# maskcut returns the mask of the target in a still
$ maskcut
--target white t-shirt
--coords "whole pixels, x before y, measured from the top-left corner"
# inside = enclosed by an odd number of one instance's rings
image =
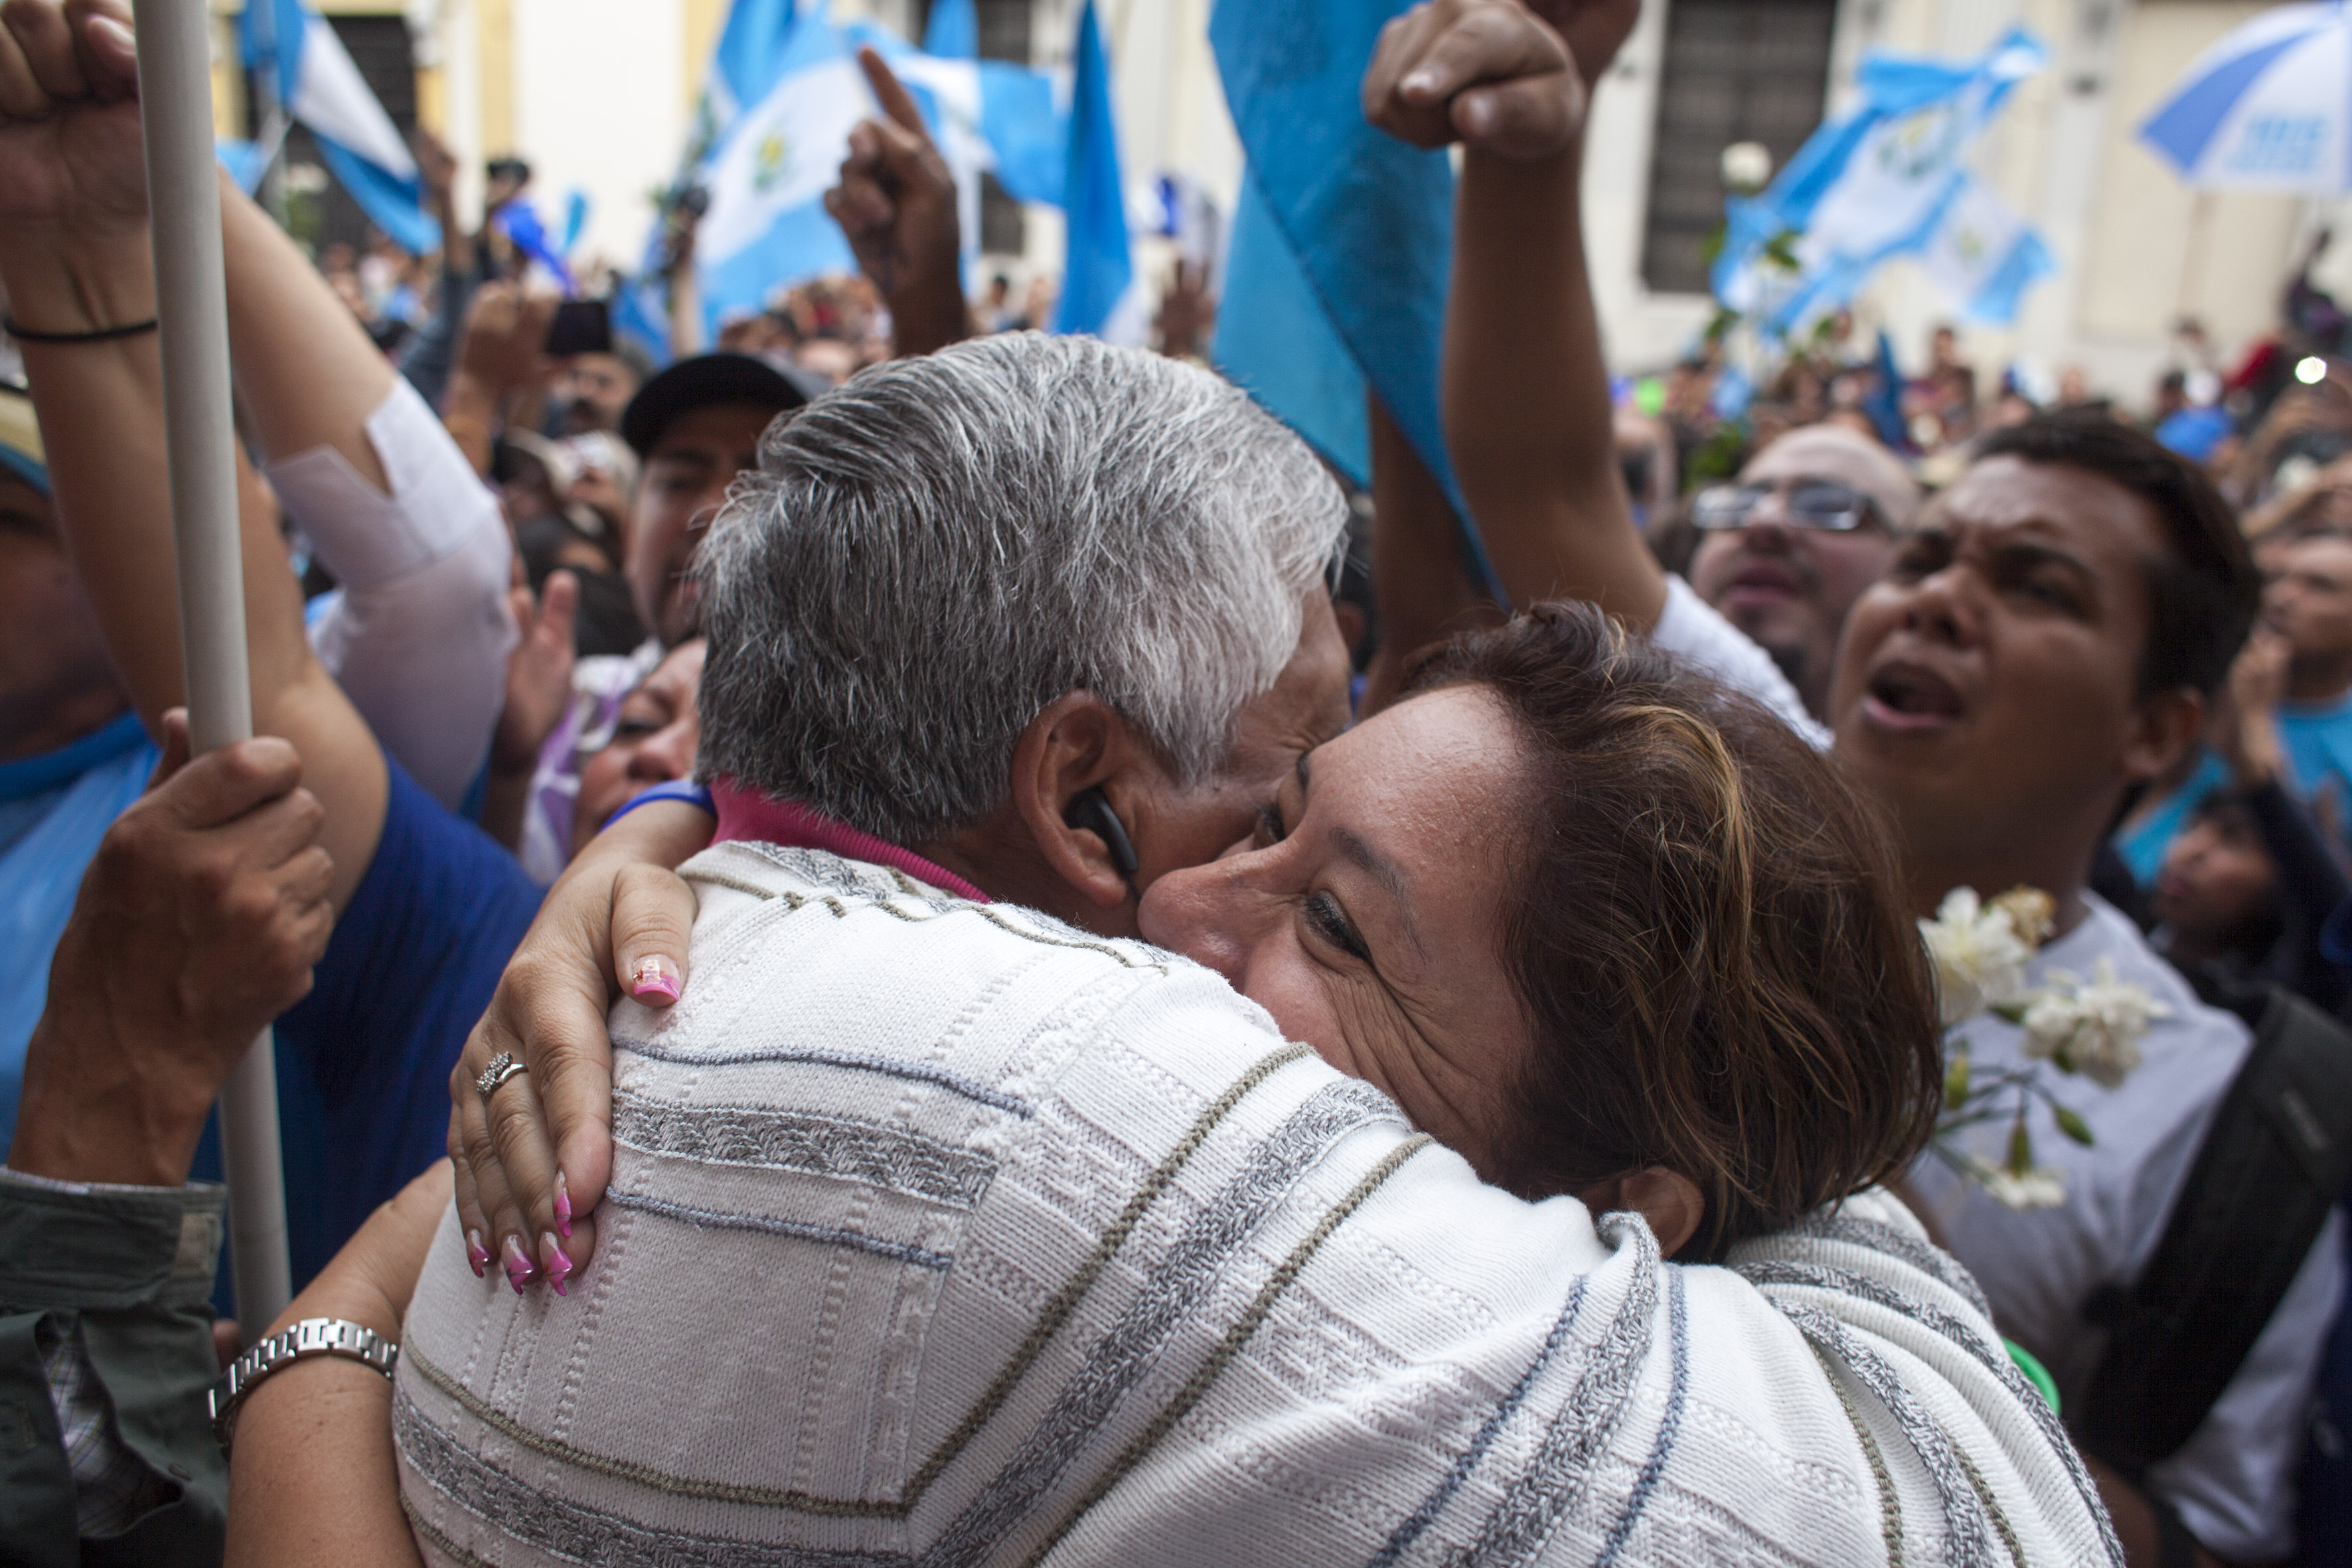
[[[2143,985],[2172,1009],[2143,1039],[2144,1064],[2114,1090],[2082,1078],[2046,1072],[2055,1095],[2088,1122],[2095,1142],[2085,1148],[2062,1135],[2048,1107],[2036,1100],[2027,1113],[2037,1162],[2063,1173],[2067,1201],[2056,1208],[2013,1212],[1929,1153],[1913,1171],[1913,1184],[1945,1228],[1951,1248],[1979,1279],[2003,1331],[2042,1359],[2069,1401],[2084,1394],[2105,1336],[2083,1318],[2083,1303],[2105,1284],[2127,1285],[2144,1269],[2160,1239],[2219,1104],[2252,1046],[2247,1027],[2233,1015],[2202,1005],[2184,980],[2148,946],[2130,920],[2087,892],[2090,913],[2076,929],[2044,948],[2029,972],[2033,984],[2052,966],[2088,978],[2103,957],[2113,959],[2118,978]],[[2183,1450],[2150,1472],[2150,1486],[2172,1502],[2201,1542],[2226,1558],[2265,1561],[2293,1548],[2294,1477],[2305,1435],[2306,1407],[2325,1333],[2336,1310],[2342,1278],[2341,1215],[2334,1215],[2246,1362]],[[2018,1026],[1985,1015],[1960,1028],[1979,1071],[2023,1064]],[[1986,1159],[2000,1159],[2010,1130],[2006,1118],[1969,1130],[1965,1145]]]
[[[1653,644],[1699,668],[1771,709],[1818,748],[1826,750],[1832,741],[1829,731],[1811,716],[1781,669],[1762,648],[1701,598],[1684,578],[1671,574],[1667,575],[1667,602],[1650,637]]]

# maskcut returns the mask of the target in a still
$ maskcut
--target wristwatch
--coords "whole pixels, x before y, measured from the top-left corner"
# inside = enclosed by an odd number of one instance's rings
[[[399,1354],[399,1344],[358,1323],[336,1318],[314,1318],[299,1321],[288,1330],[263,1339],[239,1356],[208,1392],[208,1410],[215,1436],[225,1454],[230,1448],[237,1409],[255,1386],[274,1372],[296,1361],[322,1354],[359,1361],[391,1378]]]

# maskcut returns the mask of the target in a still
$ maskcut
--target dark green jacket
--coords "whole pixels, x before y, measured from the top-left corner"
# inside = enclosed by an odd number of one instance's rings
[[[30,1568],[69,1568],[76,1563],[218,1564],[223,1547],[228,1471],[205,1416],[205,1390],[217,1375],[210,1300],[222,1231],[226,1189],[100,1187],[58,1192],[0,1175],[0,1561]],[[78,1331],[92,1374],[106,1394],[121,1442],[164,1482],[165,1500],[117,1534],[83,1541],[79,1536],[75,1489],[37,1335],[45,1319],[64,1340]]]

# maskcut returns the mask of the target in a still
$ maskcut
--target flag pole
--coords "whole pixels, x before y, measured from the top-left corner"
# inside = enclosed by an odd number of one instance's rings
[[[184,683],[193,749],[199,753],[251,737],[252,730],[218,188],[215,170],[207,0],[132,0],[155,276]],[[219,1105],[237,1312],[243,1339],[257,1340],[291,1297],[272,1039],[266,1029],[225,1084]]]

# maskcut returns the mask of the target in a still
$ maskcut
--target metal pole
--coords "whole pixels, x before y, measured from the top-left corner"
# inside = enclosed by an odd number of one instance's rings
[[[214,165],[207,5],[205,0],[133,0],[154,264],[185,689],[193,746],[198,753],[249,738],[252,729],[219,202]],[[274,1057],[266,1030],[224,1087],[220,1110],[238,1320],[248,1342],[261,1334],[290,1298]]]

